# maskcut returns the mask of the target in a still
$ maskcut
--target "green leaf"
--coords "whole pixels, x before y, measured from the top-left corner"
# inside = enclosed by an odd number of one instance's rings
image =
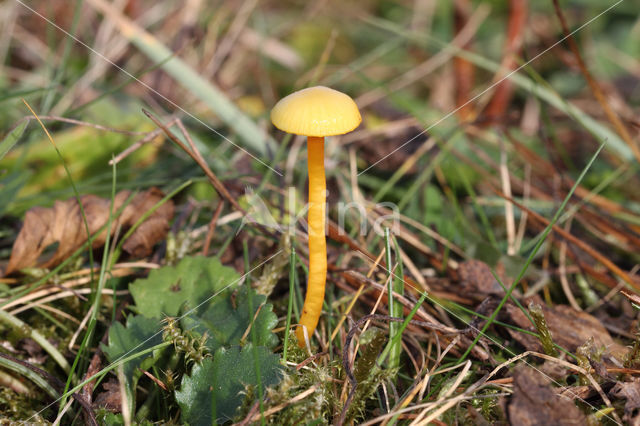
[[[229,348],[220,348],[215,353],[213,359],[209,358],[201,363],[194,366],[190,376],[184,376],[179,390],[174,393],[182,411],[182,421],[193,426],[202,425],[208,426],[216,422],[222,422],[231,420],[235,417],[237,409],[242,405],[245,397],[243,392],[248,385],[257,385],[256,362],[259,367],[260,375],[260,382],[263,387],[272,386],[278,383],[281,377],[281,368],[279,362],[279,357],[264,347],[248,345],[242,349],[236,346]]]
[[[14,128],[0,143],[0,161],[7,153],[18,141],[24,132],[29,122],[25,120]]]
[[[104,409],[102,409],[97,413],[96,418],[101,425],[106,426],[125,426],[125,423],[123,419],[122,414],[118,413],[113,413],[108,411]]]
[[[177,316],[181,312],[185,312],[197,306],[208,298],[215,300],[224,296],[219,293],[237,287],[240,277],[234,269],[223,266],[217,258],[199,257],[184,257],[177,266],[168,266],[152,271],[146,279],[139,279],[130,285],[130,292],[134,299],[137,312],[149,318],[160,318],[166,316]]]
[[[162,322],[158,319],[146,318],[142,316],[130,316],[127,321],[126,327],[119,323],[116,323],[110,327],[109,334],[108,345],[102,345],[102,348],[110,363],[129,355],[149,348],[162,343]],[[145,370],[151,367],[157,360],[156,354],[153,356],[136,358],[124,364],[123,369],[125,380],[125,387],[130,409],[134,412],[135,402],[135,391],[137,382],[142,374],[141,370]]]
[[[113,413],[103,408],[99,408],[101,409],[96,410],[96,418],[99,424],[103,426],[125,426],[125,422],[121,413]],[[136,419],[136,426],[151,426],[155,424],[147,420],[141,420]]]
[[[250,291],[253,303],[254,311],[249,313],[249,302],[247,294],[247,287],[243,286],[236,292],[227,291],[187,316],[182,321],[183,327],[188,330],[192,330],[202,335],[206,332],[208,337],[205,345],[213,352],[224,346],[240,344],[242,338],[248,339],[248,328],[255,315],[255,310],[260,310],[253,323],[255,331],[256,345],[274,348],[278,342],[276,335],[271,330],[277,325],[277,317],[272,311],[272,305],[263,303],[267,300],[265,296],[256,294],[254,290]]]

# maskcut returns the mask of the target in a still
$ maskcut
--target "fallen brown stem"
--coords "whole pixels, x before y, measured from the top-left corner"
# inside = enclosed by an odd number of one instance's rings
[[[138,140],[110,160],[108,164],[111,166],[114,164],[117,164],[137,150],[144,145],[150,142],[163,132],[161,129],[155,129],[142,138]],[[172,121],[167,124],[172,126]]]

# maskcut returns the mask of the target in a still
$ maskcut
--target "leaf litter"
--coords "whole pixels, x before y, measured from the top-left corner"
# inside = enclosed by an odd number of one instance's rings
[[[133,195],[130,191],[121,191],[116,194],[112,207],[110,200],[92,195],[81,196],[82,210],[76,198],[55,202],[52,208],[34,207],[26,212],[23,225],[13,245],[10,258],[3,275],[8,275],[25,268],[51,268],[66,259],[88,240],[82,212],[83,209],[89,231],[92,236],[92,248],[100,248],[108,237],[106,229],[98,233],[108,222],[111,211],[117,212],[124,206],[121,213],[113,218],[111,233],[122,232],[135,224],[144,214],[161,201],[165,194],[157,188],[152,188],[146,191]],[[174,213],[173,201],[169,200],[158,208],[136,228],[123,245],[123,249],[133,257],[138,258],[148,256],[155,244],[165,239]],[[41,255],[52,245],[57,245],[54,252],[44,259]]]
[[[507,411],[510,424],[527,426],[560,425],[566,426],[571,425],[583,425],[587,423],[587,419],[571,399],[558,395],[551,386],[550,381],[540,373],[529,367],[522,366],[515,369],[513,376],[513,393],[507,406]]]

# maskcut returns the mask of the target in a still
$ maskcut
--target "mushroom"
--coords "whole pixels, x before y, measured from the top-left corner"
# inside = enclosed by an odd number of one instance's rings
[[[307,136],[308,174],[309,187],[308,210],[309,270],[306,296],[299,326],[296,331],[299,346],[304,347],[308,336],[313,335],[321,313],[324,297],[327,266],[325,227],[326,186],[324,164],[324,137],[345,134],[355,129],[362,121],[357,105],[347,94],[322,86],[317,86],[304,89],[291,94],[280,100],[271,111],[271,120],[275,127],[288,133]]]

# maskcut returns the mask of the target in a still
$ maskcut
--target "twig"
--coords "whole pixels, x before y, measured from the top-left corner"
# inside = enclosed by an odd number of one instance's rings
[[[312,355],[307,358],[298,364],[296,366],[296,371],[298,371],[303,368],[307,366],[308,364],[313,362],[317,359],[328,354],[328,352],[324,351]]]
[[[216,191],[222,198],[227,200],[230,204],[244,216],[248,213],[243,209],[232,195],[228,191],[220,180],[210,168],[205,160],[200,153],[180,119],[174,121],[187,141],[191,149],[190,149],[165,125],[161,122],[152,114],[143,108],[143,113],[155,123],[166,135],[173,142],[177,145],[195,161],[198,166],[202,169]],[[257,223],[251,223],[257,228],[266,235],[276,239],[278,235],[261,224]]]
[[[128,147],[109,161],[109,165],[117,164],[124,159],[144,145],[150,142],[163,132],[161,129],[155,129],[147,134],[146,136],[140,139]],[[172,126],[172,121],[167,124]]]
[[[155,384],[161,388],[165,391],[168,391],[168,389],[164,382],[157,378],[146,370],[141,370],[143,369],[138,368],[138,371],[142,372],[142,373],[155,383]]]
[[[233,425],[236,426],[245,426],[249,424],[259,408],[260,402],[259,400],[256,400],[253,404],[251,408],[245,418],[241,421]]]

